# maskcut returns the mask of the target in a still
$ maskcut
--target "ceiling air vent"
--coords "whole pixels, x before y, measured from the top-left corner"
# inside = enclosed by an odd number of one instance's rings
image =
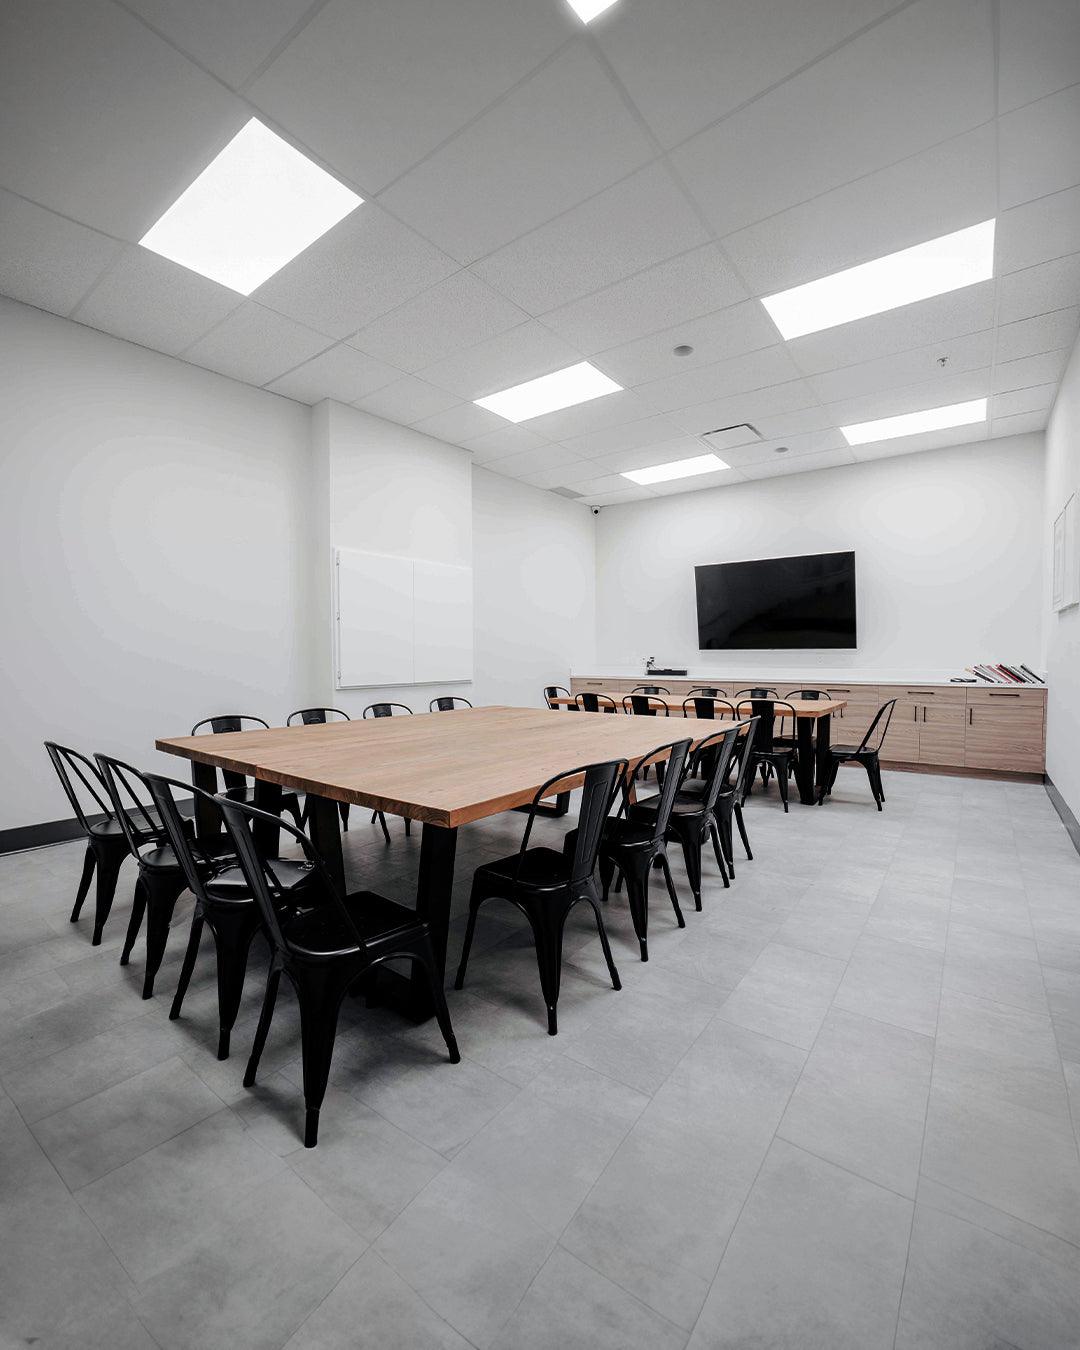
[[[716,429],[701,434],[699,439],[711,449],[718,452],[737,447],[761,442],[763,438],[758,430],[748,422]]]
[[[570,488],[566,487],[557,487],[551,490],[556,494],[571,499],[582,499],[584,494],[577,492]]]

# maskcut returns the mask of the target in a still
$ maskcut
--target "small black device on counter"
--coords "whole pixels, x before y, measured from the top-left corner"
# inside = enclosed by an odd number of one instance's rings
[[[649,666],[645,672],[649,675],[682,676],[687,676],[687,669],[662,668]]]

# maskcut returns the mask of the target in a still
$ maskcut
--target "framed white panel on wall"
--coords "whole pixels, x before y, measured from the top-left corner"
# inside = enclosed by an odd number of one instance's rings
[[[1051,606],[1058,611],[1080,603],[1080,542],[1078,536],[1078,503],[1076,494],[1071,494],[1061,511],[1055,519],[1052,530]]]
[[[335,668],[337,689],[471,681],[473,661],[472,568],[347,549],[335,550]]]

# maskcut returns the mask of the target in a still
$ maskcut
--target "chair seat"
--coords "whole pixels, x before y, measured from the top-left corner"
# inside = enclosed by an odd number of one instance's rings
[[[704,808],[701,790],[684,795],[681,789],[676,797],[672,806],[672,817],[700,815]],[[643,823],[656,817],[659,801],[659,795],[631,805],[628,813],[630,820]]]
[[[211,876],[203,885],[208,898],[225,902],[246,902],[251,900],[250,890],[239,866],[229,866]],[[273,871],[284,889],[293,891],[310,885],[315,875],[312,864],[288,860],[278,860],[273,863]]]
[[[601,847],[608,846],[628,848],[644,848],[651,844],[654,836],[654,830],[650,822],[629,820],[622,817],[610,817],[604,822]],[[563,846],[563,855],[565,859],[571,858],[575,850],[578,831],[574,829],[565,836]]]
[[[829,753],[839,759],[852,758],[860,754],[871,754],[876,752],[856,745],[846,745],[841,744],[829,746]]]
[[[302,912],[284,926],[285,935],[292,950],[299,956],[324,957],[339,956],[358,951],[354,935],[349,931],[335,906],[321,904]],[[380,938],[408,928],[415,928],[419,921],[415,911],[372,892],[359,891],[347,895],[344,900],[350,919],[362,936],[368,939]]]
[[[562,852],[546,847],[537,847],[526,850],[519,867],[519,853],[484,865],[476,870],[476,878],[512,886],[516,878],[518,884],[535,889],[551,889],[566,885],[569,879],[567,859]]]
[[[152,846],[139,854],[139,867],[151,871],[181,871],[180,865],[170,845]]]
[[[120,822],[115,817],[103,821],[92,823],[89,828],[90,835],[99,839],[124,839],[123,828]],[[164,827],[157,812],[149,807],[145,807],[146,814],[152,824],[161,830],[164,836]],[[194,821],[186,817],[183,822],[185,832],[190,838],[194,830]],[[136,821],[140,827],[146,825],[140,815]]]

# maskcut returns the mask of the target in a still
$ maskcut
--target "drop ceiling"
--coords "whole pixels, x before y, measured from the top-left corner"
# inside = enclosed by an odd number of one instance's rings
[[[731,0],[621,0],[586,28],[562,0],[5,0],[0,22],[0,293],[306,404],[330,397],[468,448],[484,468],[600,505],[851,463],[984,438],[986,424],[849,448],[839,426],[988,396],[992,437],[1042,429],[1080,322],[1080,6],[1073,0]],[[138,247],[137,240],[254,114],[365,199],[363,205],[246,298]],[[759,298],[992,217],[998,221],[994,280],[783,343]],[[472,401],[587,359],[624,391],[514,425]],[[706,453],[701,433],[749,421],[763,439],[723,452],[731,468],[688,480],[637,487],[622,472]]]

